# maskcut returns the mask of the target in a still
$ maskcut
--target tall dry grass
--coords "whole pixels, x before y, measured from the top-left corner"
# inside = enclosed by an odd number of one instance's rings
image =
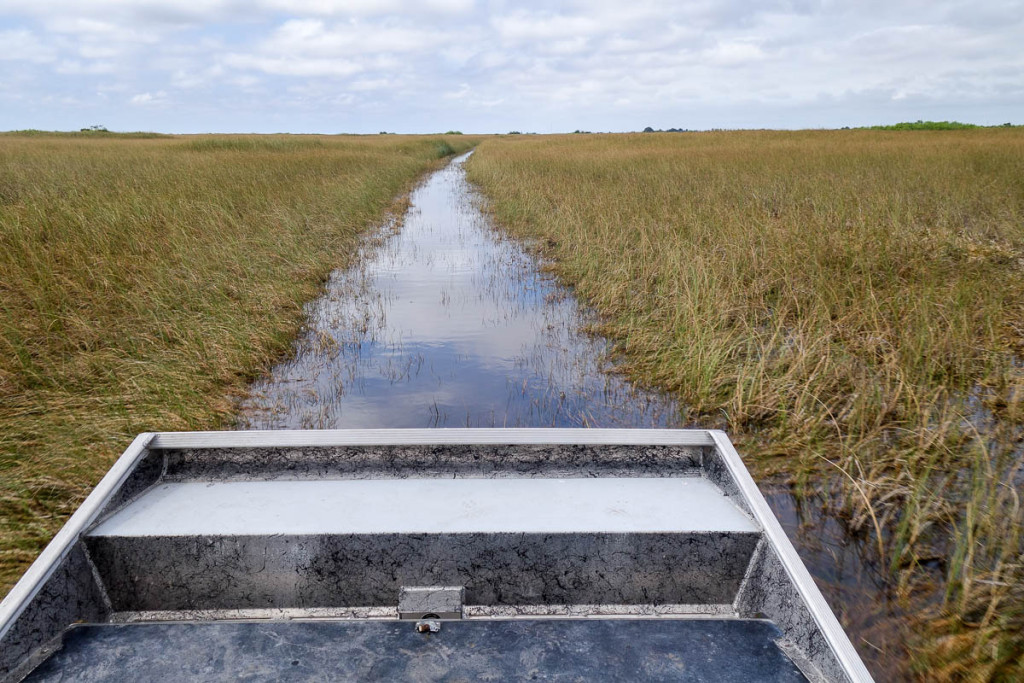
[[[739,439],[758,474],[780,472],[833,494],[833,512],[853,534],[869,538],[894,593],[911,609],[916,596],[939,588],[939,605],[916,623],[911,665],[924,678],[955,680],[1024,678],[1024,553],[1021,497],[1024,475],[1024,133],[1019,128],[936,132],[814,131],[501,138],[484,142],[468,164],[470,179],[482,188],[499,222],[513,233],[531,238],[554,259],[554,270],[604,315],[606,333],[619,343],[626,373],[678,395],[695,423],[725,427]],[[876,652],[857,641],[869,667]]]
[[[313,297],[330,270],[347,262],[359,233],[382,219],[388,207],[442,156],[468,148],[475,141],[468,138],[233,136],[139,138],[89,134],[62,136],[39,134],[0,136],[0,594],[4,594],[137,432],[218,427],[232,410],[231,394],[285,353],[302,320],[302,304]]]

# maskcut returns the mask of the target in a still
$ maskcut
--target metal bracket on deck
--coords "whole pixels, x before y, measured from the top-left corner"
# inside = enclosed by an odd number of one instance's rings
[[[442,619],[461,619],[463,615],[464,587],[460,586],[427,586],[403,587],[400,592],[398,609],[400,619],[407,620]]]

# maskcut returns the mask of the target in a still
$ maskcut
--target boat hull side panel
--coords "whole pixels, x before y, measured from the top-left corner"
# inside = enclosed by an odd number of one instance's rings
[[[44,647],[59,638],[69,624],[80,622],[101,622],[106,620],[110,613],[103,591],[97,581],[82,544],[76,543],[45,580],[34,597],[14,620],[4,637],[0,653],[0,681],[7,675],[17,680],[16,670],[24,670],[44,658],[50,651]]]
[[[97,535],[88,539],[90,552],[118,611],[268,608],[293,608],[395,605],[402,586],[465,586],[467,605],[599,604],[732,604],[759,538],[759,533],[718,533],[659,533],[539,534],[505,533],[130,537]]]

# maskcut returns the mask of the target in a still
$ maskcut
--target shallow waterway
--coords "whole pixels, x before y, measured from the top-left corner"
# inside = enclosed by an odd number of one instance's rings
[[[253,386],[241,409],[240,429],[434,427],[680,427],[678,405],[665,395],[634,387],[612,369],[609,343],[585,331],[593,316],[519,243],[495,231],[462,167],[470,152],[427,178],[410,196],[411,205],[400,226],[384,228],[365,239],[353,267],[333,273],[323,296],[308,305],[308,327],[295,345],[294,356]],[[906,615],[885,596],[885,581],[872,566],[861,540],[849,534],[819,506],[800,498],[785,486],[761,485],[767,499],[872,671],[887,678],[901,670]]]
[[[352,269],[337,271],[328,281],[326,294],[308,307],[309,322],[292,359],[274,368],[270,376],[254,385],[242,409],[241,427],[253,429],[298,428],[457,427],[675,427],[679,412],[673,400],[632,387],[621,375],[609,372],[608,343],[583,332],[589,315],[519,244],[495,232],[464,175],[465,154],[431,176],[411,194],[411,206],[399,230],[386,229],[366,240]]]

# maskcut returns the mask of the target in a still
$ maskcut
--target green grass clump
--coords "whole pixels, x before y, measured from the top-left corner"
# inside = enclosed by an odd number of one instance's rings
[[[451,155],[455,153],[455,148],[444,139],[435,141],[435,154],[438,158],[442,158]]]
[[[127,138],[91,132],[67,135],[0,136],[0,587],[6,592],[136,433],[143,431],[216,428],[232,415],[232,396],[286,353],[303,320],[303,303],[314,297],[329,271],[348,262],[361,232],[381,221],[389,207],[439,158],[438,138],[263,136]],[[476,140],[463,137],[444,142],[451,152],[467,150]]]
[[[934,136],[907,136],[897,131],[732,132],[495,138],[484,142],[468,163],[469,178],[482,188],[499,223],[514,234],[531,238],[554,259],[554,270],[605,317],[604,332],[619,343],[624,369],[637,381],[670,390],[687,409],[686,421],[729,429],[748,455],[755,474],[783,473],[825,491],[835,503],[830,513],[852,537],[867,539],[892,594],[910,608],[917,595],[937,593],[939,606],[917,628],[916,666],[947,679],[1024,675],[1024,565],[1022,485],[1024,477],[1024,131],[1014,128],[989,128]],[[870,667],[877,654],[853,634]]]

